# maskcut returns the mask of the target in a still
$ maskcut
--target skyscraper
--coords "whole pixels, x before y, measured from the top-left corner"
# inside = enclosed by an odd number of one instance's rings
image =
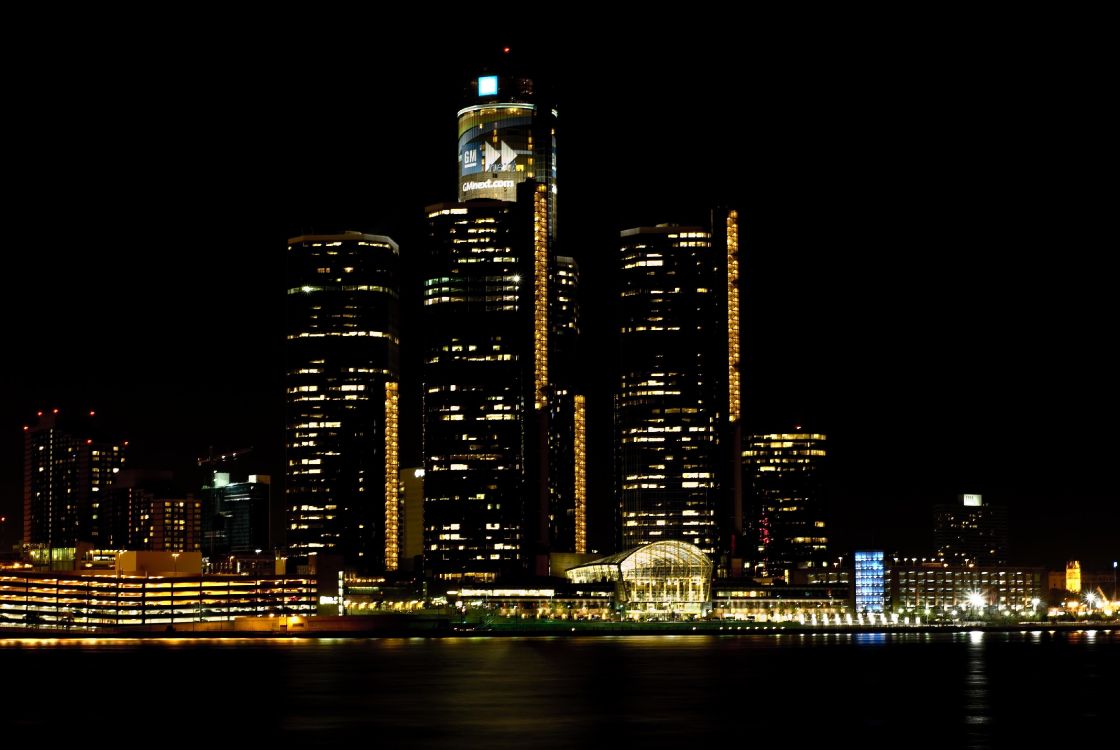
[[[425,566],[439,578],[486,580],[530,571],[530,563],[547,545],[547,510],[548,326],[547,204],[542,186],[524,182],[518,203],[484,200],[434,205],[427,209],[429,230],[424,303],[426,340],[423,384],[425,481],[424,486]]]
[[[424,295],[426,326],[424,381],[424,483],[425,567],[439,578],[487,580],[523,574],[547,574],[550,549],[577,547],[577,506],[585,501],[582,446],[577,452],[586,408],[570,363],[557,366],[557,351],[574,353],[578,334],[578,268],[572,258],[556,258],[556,112],[529,78],[512,71],[505,56],[494,69],[471,80],[458,116],[458,202],[428,207],[429,246]]]
[[[572,257],[556,256],[550,275],[550,362],[549,375],[551,383],[549,415],[549,545],[552,552],[586,552],[586,403],[583,374],[587,369],[580,350],[579,266]]]
[[[513,202],[517,200],[518,186],[529,179],[543,186],[548,199],[548,223],[550,239],[555,236],[557,183],[556,158],[556,110],[541,93],[533,80],[520,74],[508,61],[508,56],[503,56],[491,71],[472,79],[466,89],[462,108],[458,111],[458,200],[485,199]]]
[[[822,561],[827,555],[828,542],[822,495],[822,471],[826,452],[826,435],[801,431],[799,426],[797,432],[750,435],[743,453],[744,466],[749,482],[751,502],[751,516],[757,538],[758,573],[765,576],[781,577],[800,564],[809,565]]]
[[[397,523],[399,335],[399,248],[391,238],[354,232],[300,236],[289,240],[287,269],[286,426],[286,498],[289,516],[288,541],[291,555],[300,563],[311,554],[341,555],[346,565],[362,570],[396,570],[398,556]]]
[[[937,556],[956,564],[969,562],[985,564],[1006,562],[1008,542],[1006,507],[984,504],[981,494],[963,494],[958,496],[956,504],[935,504],[934,540]]]
[[[93,413],[61,416],[56,409],[48,413],[39,412],[36,424],[24,427],[24,544],[41,549],[73,549],[80,542],[87,542],[96,547],[104,543],[110,521],[105,512],[113,479],[123,465],[126,442],[105,440],[101,435]]]
[[[622,547],[628,548],[663,539],[679,539],[695,544],[715,559],[725,573],[733,567],[742,523],[738,447],[740,407],[739,380],[738,228],[736,212],[714,212],[710,227],[663,225],[623,230],[618,263],[618,378],[614,401],[616,491],[620,499]]]

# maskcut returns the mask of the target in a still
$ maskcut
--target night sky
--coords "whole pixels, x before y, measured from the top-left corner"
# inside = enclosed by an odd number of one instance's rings
[[[739,208],[745,263],[745,423],[749,432],[787,429],[796,423],[828,433],[832,452],[831,519],[839,550],[868,544],[920,555],[931,547],[931,505],[970,491],[1010,507],[1013,559],[1055,565],[1070,557],[1100,568],[1118,552],[1117,435],[1115,297],[1101,264],[1113,247],[1115,128],[1095,47],[1046,28],[904,26],[891,38],[853,28],[743,26],[711,38],[706,22],[661,27],[658,34],[592,32],[535,46],[507,41],[540,81],[554,84],[559,110],[560,251],[578,258],[585,283],[584,325],[592,345],[607,346],[606,313],[618,229],[644,224],[697,221],[714,201]],[[0,504],[5,548],[19,539],[23,429],[38,408],[95,409],[107,428],[130,440],[132,466],[181,466],[207,451],[255,446],[258,471],[281,475],[284,240],[300,232],[354,229],[391,235],[401,244],[406,280],[404,341],[406,395],[404,462],[418,462],[416,304],[424,205],[455,198],[456,113],[462,83],[506,40],[469,44],[463,32],[394,42],[350,28],[289,38],[154,36],[111,44],[62,37],[43,40],[44,54],[66,51],[75,64],[13,81],[6,109],[7,269],[1,302],[7,335],[0,407]],[[606,389],[591,398],[591,505],[610,504]],[[598,522],[591,541],[605,547],[607,527]]]

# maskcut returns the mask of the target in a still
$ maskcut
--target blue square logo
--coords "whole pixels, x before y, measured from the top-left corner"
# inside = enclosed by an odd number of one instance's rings
[[[478,96],[488,96],[497,95],[498,91],[498,76],[480,76],[478,80]]]

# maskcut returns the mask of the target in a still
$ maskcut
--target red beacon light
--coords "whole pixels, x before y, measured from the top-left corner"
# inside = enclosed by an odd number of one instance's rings
[[[59,409],[58,408],[54,408],[52,411],[53,414],[57,414],[59,413]]]
[[[91,417],[95,416],[95,411],[91,410],[89,413],[90,418]]]

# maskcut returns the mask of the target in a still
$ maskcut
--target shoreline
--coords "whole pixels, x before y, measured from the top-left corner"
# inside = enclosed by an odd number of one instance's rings
[[[950,625],[826,626],[731,624],[713,622],[617,623],[548,621],[527,626],[514,623],[496,623],[482,626],[450,623],[422,623],[402,628],[398,622],[388,626],[371,623],[366,627],[330,628],[282,631],[254,629],[194,629],[185,624],[172,630],[143,628],[108,628],[96,631],[76,631],[72,629],[0,628],[0,641],[36,639],[51,640],[141,640],[160,641],[172,639],[331,639],[416,638],[569,637],[670,636],[849,635],[889,635],[985,632],[1008,633],[1101,631],[1120,630],[1120,620],[1096,622],[963,623]]]

